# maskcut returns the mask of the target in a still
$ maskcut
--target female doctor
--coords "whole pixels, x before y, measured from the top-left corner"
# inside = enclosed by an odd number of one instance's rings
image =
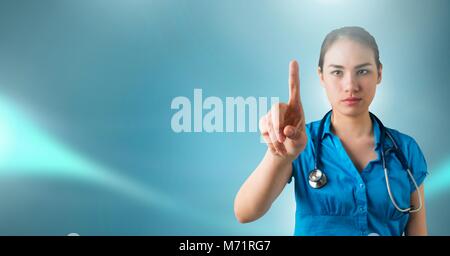
[[[239,222],[244,223],[254,221],[264,215],[292,177],[295,181],[296,210],[294,235],[427,235],[423,180],[428,173],[425,159],[416,141],[411,137],[396,130],[384,127],[380,120],[368,110],[375,95],[376,89],[382,78],[382,66],[376,41],[367,31],[359,27],[344,27],[328,33],[322,44],[318,67],[318,75],[332,108],[322,119],[305,125],[305,117],[300,97],[299,67],[297,61],[291,61],[289,69],[289,100],[287,104],[283,103],[275,104],[271,109],[260,121],[260,131],[268,146],[268,150],[260,163],[243,184],[236,196],[234,204],[235,215]]]

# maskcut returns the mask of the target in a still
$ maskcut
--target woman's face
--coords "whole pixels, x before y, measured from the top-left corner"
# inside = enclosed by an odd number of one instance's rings
[[[321,84],[326,90],[327,96],[334,110],[344,115],[351,116],[355,116],[366,113],[374,97],[377,85],[381,82],[382,72],[382,66],[377,70],[374,53],[372,49],[360,43],[345,38],[341,38],[334,42],[325,54],[323,64],[323,70],[318,69]]]

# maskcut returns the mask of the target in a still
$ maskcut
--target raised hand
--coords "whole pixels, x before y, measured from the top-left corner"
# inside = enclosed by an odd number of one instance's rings
[[[277,155],[284,156],[294,159],[304,150],[307,142],[307,138],[305,130],[305,118],[300,97],[300,89],[299,70],[298,63],[294,60],[290,62],[289,69],[289,99],[288,103],[280,103],[274,104],[269,112],[260,119],[259,128],[262,135],[272,153]]]

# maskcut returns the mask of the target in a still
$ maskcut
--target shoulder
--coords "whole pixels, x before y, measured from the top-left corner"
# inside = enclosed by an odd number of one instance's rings
[[[386,127],[387,131],[391,134],[395,141],[402,150],[406,153],[406,157],[414,153],[417,154],[419,153],[422,154],[422,152],[419,145],[415,139],[411,136],[405,133],[399,131],[395,129],[389,128]]]
[[[415,139],[411,136],[394,129],[386,128],[392,136],[400,149],[403,153],[414,176],[418,184],[422,183],[423,180],[428,173],[426,160],[424,155],[419,145]],[[389,141],[388,137],[385,139]]]

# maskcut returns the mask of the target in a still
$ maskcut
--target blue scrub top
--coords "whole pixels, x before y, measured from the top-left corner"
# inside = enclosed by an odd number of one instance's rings
[[[308,141],[304,151],[293,162],[293,176],[295,181],[296,214],[294,235],[387,235],[398,236],[403,234],[409,217],[409,213],[402,213],[395,209],[388,195],[380,153],[380,128],[376,121],[372,120],[375,142],[375,149],[378,155],[378,159],[370,161],[360,174],[346,152],[339,138],[330,129],[330,120],[331,114],[329,114],[324,124],[323,134],[317,135],[320,121],[313,122],[306,125],[306,130]],[[402,167],[400,162],[393,152],[385,155],[392,195],[401,209],[410,207],[410,196],[415,188],[406,171]],[[419,187],[428,173],[426,161],[421,150],[415,140],[409,136],[387,127],[407,159],[408,165]],[[312,188],[308,182],[309,172],[314,169],[314,163],[316,155],[312,139],[316,140],[318,136],[322,136],[321,164],[320,169],[327,175],[328,183],[323,187],[319,189]],[[393,147],[389,137],[385,139],[385,149]]]

